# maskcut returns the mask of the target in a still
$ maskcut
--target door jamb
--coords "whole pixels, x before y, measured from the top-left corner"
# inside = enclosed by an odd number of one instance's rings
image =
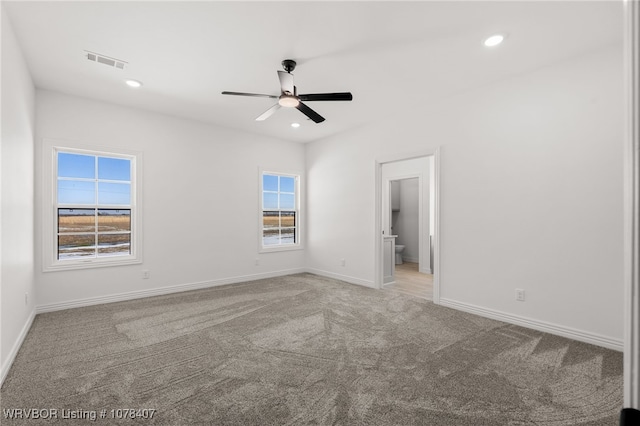
[[[640,4],[636,1],[624,1],[625,21],[625,83],[627,90],[625,149],[625,173],[624,177],[625,191],[625,239],[624,244],[625,252],[624,267],[625,271],[624,284],[625,288],[624,325],[624,406],[640,411],[640,233],[640,79],[638,75],[640,68],[640,55],[637,50],[640,45]]]

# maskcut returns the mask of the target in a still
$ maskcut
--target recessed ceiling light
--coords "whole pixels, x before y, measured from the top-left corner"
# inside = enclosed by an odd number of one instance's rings
[[[294,122],[295,123],[291,123],[291,127],[295,128],[299,128],[300,127],[300,123]]]
[[[142,86],[142,83],[139,81],[131,79],[129,79],[124,82],[127,84],[127,85],[133,88],[138,88]]]
[[[487,47],[492,47],[496,46],[500,44],[504,41],[505,36],[502,34],[495,34],[485,39],[485,40],[483,44]]]

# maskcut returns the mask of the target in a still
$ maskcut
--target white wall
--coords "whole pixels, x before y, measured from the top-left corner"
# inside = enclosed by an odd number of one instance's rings
[[[524,319],[581,337],[618,347],[622,340],[622,226],[623,94],[621,46],[614,46],[452,97],[436,105],[419,108],[409,104],[398,110],[398,115],[347,134],[309,144],[307,150],[310,253],[307,258],[308,267],[353,278],[352,282],[371,283],[374,278],[374,200],[376,159],[441,147],[441,301],[457,303],[459,307],[476,307],[514,319]],[[526,289],[527,302],[515,302],[514,288]],[[335,258],[346,256],[346,267],[339,267]],[[341,202],[325,202],[333,195]]]
[[[2,11],[1,34],[2,38],[1,55],[2,70],[1,87],[2,92],[1,137],[0,151],[1,155],[0,230],[1,241],[0,256],[0,301],[1,305],[0,382],[4,379],[33,318],[34,310],[34,227],[34,165],[33,161],[34,145],[33,137],[34,121],[34,86],[7,15]],[[25,293],[29,295],[28,302],[25,302]]]
[[[419,179],[417,178],[399,180],[401,193],[400,204],[400,209],[397,216],[397,235],[396,244],[406,245],[402,255],[404,261],[417,263],[420,261],[419,256],[419,243],[420,239],[419,230]]]
[[[212,285],[300,271],[304,266],[304,250],[258,254],[259,181],[258,174],[259,166],[276,171],[304,171],[304,145],[280,141],[220,128],[205,124],[52,92],[38,90],[36,97],[36,207],[38,213],[36,223],[36,276],[39,311],[71,306],[78,300],[107,301],[123,293],[160,291],[164,288],[180,285]],[[137,265],[70,271],[42,272],[41,248],[43,227],[41,218],[43,182],[50,178],[41,174],[42,161],[49,161],[48,153],[41,152],[43,138],[79,142],[89,147],[114,147],[143,152],[143,265]],[[142,269],[150,270],[150,279],[142,280]]]

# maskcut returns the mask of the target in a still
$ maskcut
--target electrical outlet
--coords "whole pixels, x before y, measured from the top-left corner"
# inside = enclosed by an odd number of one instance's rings
[[[260,260],[261,259],[257,258],[255,260],[255,266],[259,266],[260,264]]]
[[[525,301],[525,290],[523,289],[517,289],[515,290],[516,294],[516,301]]]
[[[145,279],[149,279],[150,277],[150,271],[148,270],[143,270],[142,273],[142,278]]]
[[[340,260],[340,265],[344,267],[346,264],[346,262],[344,258]]]
[[[28,300],[29,296],[28,292],[26,293],[25,294],[25,305],[28,305]]]

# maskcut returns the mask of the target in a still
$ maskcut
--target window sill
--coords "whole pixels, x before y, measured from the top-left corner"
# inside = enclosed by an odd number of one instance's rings
[[[116,267],[142,263],[142,259],[132,258],[128,258],[126,259],[122,259],[116,260],[110,259],[107,261],[94,260],[94,259],[84,261],[64,262],[56,262],[50,265],[43,267],[43,272],[50,272],[63,271],[87,269],[106,267]]]
[[[286,246],[264,247],[260,247],[258,251],[260,253],[280,252],[287,251],[303,250],[304,248],[302,245],[298,244],[294,245]]]

